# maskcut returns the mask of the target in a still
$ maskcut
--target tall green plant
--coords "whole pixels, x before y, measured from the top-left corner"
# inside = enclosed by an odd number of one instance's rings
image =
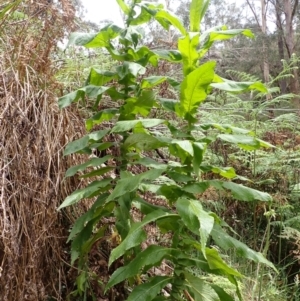
[[[218,77],[214,70],[216,63],[212,61],[201,63],[203,56],[216,41],[225,40],[240,34],[253,37],[249,30],[228,30],[224,27],[200,33],[200,24],[210,1],[193,0],[190,8],[191,31],[186,30],[180,20],[164,9],[162,5],[134,0],[128,5],[122,0],[117,0],[126,17],[126,28],[121,28],[115,25],[108,25],[95,34],[73,33],[69,43],[90,48],[103,47],[117,63],[114,70],[105,71],[92,68],[86,86],[59,99],[59,106],[63,108],[81,99],[90,98],[95,99],[95,115],[86,121],[87,135],[66,145],[65,155],[77,153],[91,154],[95,149],[106,152],[106,156],[88,159],[84,164],[71,167],[66,174],[66,178],[80,172],[82,178],[90,178],[90,183],[87,187],[77,190],[64,200],[60,209],[77,203],[83,199],[90,198],[95,200],[91,208],[76,221],[70,234],[72,265],[76,262],[81,272],[77,281],[79,293],[86,293],[88,255],[93,245],[104,236],[106,225],[100,221],[104,218],[114,217],[116,230],[121,242],[110,252],[109,265],[122,258],[124,264],[114,272],[107,283],[106,290],[126,280],[134,287],[126,300],[235,300],[224,289],[203,279],[200,274],[224,276],[236,286],[236,295],[242,300],[237,279],[243,276],[223,260],[219,250],[211,246],[212,241],[224,251],[234,247],[240,256],[273,267],[261,254],[254,251],[230,235],[231,230],[217,215],[204,209],[197,197],[209,188],[227,191],[237,200],[271,202],[271,197],[267,194],[234,182],[237,176],[233,168],[206,165],[202,162],[207,146],[212,141],[206,134],[207,129],[214,128],[220,131],[218,138],[238,145],[248,151],[269,145],[250,135],[244,130],[227,125],[209,124],[199,124],[197,118],[198,108],[213,88],[234,92],[239,92],[253,89],[263,91],[267,89],[259,82],[233,82]],[[182,34],[178,41],[178,50],[152,50],[138,42],[142,39],[141,25],[154,19],[167,30],[172,25]],[[174,64],[182,64],[183,80],[179,82],[167,76],[145,76],[148,67],[157,67],[161,59]],[[145,244],[149,235],[143,228],[148,224],[155,225],[162,233],[170,232],[171,241],[167,246]],[[158,98],[155,87],[165,82],[178,90],[179,100]],[[166,259],[173,270],[166,275],[146,275],[151,268],[159,265]],[[178,120],[177,126],[170,120],[151,118],[154,108],[160,108]],[[120,104],[117,108],[97,110],[103,94]],[[132,208],[138,209],[144,218],[137,223],[130,213]],[[212,172],[219,175],[219,180],[203,180],[203,173]],[[112,127],[93,131],[94,126],[100,125],[105,121],[111,121]],[[165,206],[158,206],[147,200],[156,198],[165,200]],[[92,166],[93,171],[85,171]],[[132,172],[133,168],[141,172]],[[160,293],[165,287],[165,294]]]

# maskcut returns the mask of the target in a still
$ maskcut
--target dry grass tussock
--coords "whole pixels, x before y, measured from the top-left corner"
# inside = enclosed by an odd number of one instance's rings
[[[0,301],[49,300],[51,295],[56,300],[63,300],[64,290],[68,280],[66,264],[69,260],[64,248],[68,226],[68,218],[56,210],[61,201],[80,183],[63,181],[64,173],[69,166],[76,164],[75,158],[62,158],[62,150],[67,142],[81,135],[83,127],[79,118],[71,110],[59,111],[55,94],[58,89],[53,75],[55,71],[51,64],[51,53],[67,30],[71,30],[74,19],[74,9],[68,0],[60,1],[60,7],[41,1],[24,1],[16,10],[25,14],[22,19],[11,17],[7,18],[1,26],[0,57],[0,297]]]

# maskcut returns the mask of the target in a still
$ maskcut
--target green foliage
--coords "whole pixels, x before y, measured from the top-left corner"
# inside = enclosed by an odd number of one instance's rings
[[[255,262],[273,266],[265,257],[231,236],[231,230],[216,214],[204,208],[198,198],[207,188],[230,192],[234,199],[249,202],[272,202],[270,195],[234,182],[238,177],[234,169],[229,167],[208,166],[204,161],[207,148],[212,141],[220,139],[247,150],[271,146],[253,136],[251,132],[227,125],[209,124],[197,124],[199,105],[204,102],[214,88],[235,92],[250,90],[265,92],[265,87],[259,82],[245,82],[239,83],[225,80],[215,74],[215,62],[200,63],[203,53],[209,49],[214,41],[228,39],[241,33],[251,37],[250,32],[243,30],[206,32],[204,41],[198,30],[209,1],[191,1],[191,33],[186,30],[179,19],[164,9],[161,5],[135,0],[129,5],[119,0],[119,5],[127,17],[125,29],[110,24],[95,34],[73,33],[68,44],[89,48],[104,47],[116,62],[114,71],[91,69],[86,86],[60,98],[59,105],[63,108],[82,99],[95,99],[95,114],[86,121],[86,127],[90,132],[85,136],[69,144],[65,150],[65,155],[77,153],[91,155],[94,150],[106,150],[108,155],[102,158],[91,158],[85,163],[68,169],[66,177],[93,167],[91,171],[80,176],[90,179],[90,185],[74,192],[64,200],[59,209],[78,203],[86,197],[95,200],[90,209],[76,221],[70,234],[72,263],[78,262],[79,270],[84,270],[78,277],[78,293],[82,294],[86,290],[88,255],[96,241],[104,238],[107,226],[101,219],[114,217],[115,229],[120,240],[118,245],[110,252],[109,266],[123,258],[124,265],[113,273],[107,285],[106,290],[125,280],[134,287],[127,300],[235,300],[222,288],[201,276],[222,276],[234,285],[237,298],[242,299],[238,281],[241,275],[223,259],[221,252],[212,247],[212,242],[225,250],[236,249],[238,255]],[[138,45],[142,35],[139,26],[153,19],[157,20],[165,30],[172,25],[180,32],[177,51],[162,50],[152,51],[148,47]],[[181,82],[166,76],[145,76],[148,68],[157,66],[163,60],[182,64],[183,78]],[[149,235],[144,226],[156,227],[162,233],[170,233],[170,243],[165,247],[146,244]],[[179,100],[160,100],[156,94],[156,87],[165,82],[179,89]],[[166,275],[151,275],[150,269],[159,265],[167,260],[172,270]],[[118,104],[113,110],[97,110],[104,96],[109,97]],[[152,118],[155,107],[172,113],[171,119]],[[139,209],[143,217],[137,222],[130,212],[132,208]],[[221,133],[212,139],[206,135],[210,127]],[[218,180],[203,180],[210,171],[219,176]],[[158,199],[165,202],[166,206],[158,206],[147,200]],[[111,126],[107,127],[101,122],[111,120]],[[101,130],[93,131],[94,125],[102,126]],[[112,135],[117,137],[110,143]],[[165,298],[161,293],[164,288]],[[137,166],[139,172],[133,171]]]

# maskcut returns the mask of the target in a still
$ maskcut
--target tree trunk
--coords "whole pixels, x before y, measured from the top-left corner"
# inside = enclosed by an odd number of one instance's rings
[[[276,0],[275,6],[276,16],[277,37],[278,52],[280,60],[284,60],[285,56],[284,55],[284,34],[282,26],[282,22],[280,5],[280,0]],[[287,82],[285,78],[281,79],[280,78],[279,82],[281,93],[285,94],[287,91]]]
[[[266,13],[266,5],[265,0],[261,0],[261,16],[262,22],[261,29],[263,36],[262,50],[263,54],[263,66],[264,82],[266,82],[266,84],[269,80],[269,64],[268,60],[267,49],[265,41],[265,39],[267,32]]]
[[[294,5],[291,4],[293,3],[289,0],[283,0],[283,7],[286,21],[285,32],[286,30],[285,37],[285,42],[287,50],[288,56],[290,59],[294,53],[295,49],[295,39],[293,25],[293,19],[298,6],[298,0],[295,0]],[[297,95],[298,95],[300,90],[299,83],[299,77],[297,69],[296,68],[293,72],[293,78],[291,78],[290,85],[291,92]],[[300,107],[299,97],[298,96],[293,99],[293,104],[295,108],[299,109]]]

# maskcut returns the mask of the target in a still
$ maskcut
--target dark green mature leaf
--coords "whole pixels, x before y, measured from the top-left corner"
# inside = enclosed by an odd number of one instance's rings
[[[153,136],[148,134],[142,133],[134,133],[128,137],[124,143],[124,147],[128,148],[133,147],[137,149],[138,150],[143,151],[141,150],[147,151],[159,148],[165,146],[166,144],[162,142]]]
[[[219,225],[215,224],[214,227],[213,232],[212,230],[211,235],[216,244],[220,247],[226,251],[230,249],[235,249],[237,255],[256,262],[264,264],[272,268],[276,271],[276,269],[272,263],[265,258],[262,254],[251,249],[248,246],[234,238],[228,235]]]
[[[64,151],[64,156],[79,152],[83,150],[87,147],[88,147],[90,142],[93,141],[97,141],[102,139],[108,132],[108,130],[100,130],[91,133],[77,140],[70,142],[66,147]]]
[[[117,72],[121,80],[125,78],[129,75],[136,77],[140,74],[144,74],[146,70],[142,65],[138,64],[139,63],[125,61],[122,65],[117,67]]]
[[[148,282],[142,284],[134,288],[134,289],[126,301],[149,301],[153,300],[166,285],[171,282],[172,278],[171,277],[163,276],[156,276],[151,278]]]
[[[124,240],[123,240],[119,246],[118,246],[111,252],[109,260],[109,266],[117,259],[122,256],[123,256],[126,251],[138,245],[147,238],[144,229],[143,231],[143,227],[147,224],[151,222],[153,222],[161,218],[171,215],[173,215],[169,213],[161,210],[156,210],[149,214],[145,216],[145,217],[141,222],[135,223],[132,225],[130,230],[128,234]]]
[[[207,212],[203,209],[201,203],[198,201],[181,198],[176,202],[176,207],[178,212],[186,226],[194,233],[200,236],[202,250],[204,257],[206,257],[205,252],[206,248],[206,244],[211,231],[212,231],[214,224],[214,218]]]
[[[119,35],[122,30],[123,29],[115,25],[109,24],[103,28],[97,33],[83,33],[75,32],[70,35],[69,41],[67,47],[68,47],[72,45],[80,46],[84,46],[87,48],[110,47],[110,40],[115,38]]]
[[[140,184],[143,180],[154,180],[158,178],[164,171],[164,169],[151,169],[147,171],[138,175],[125,177],[126,178],[121,178],[117,183],[116,187],[115,188],[107,200],[108,202],[113,200],[116,199],[121,196],[125,193],[130,192],[137,190]]]
[[[145,267],[149,268],[160,265],[163,259],[168,258],[174,259],[172,257],[180,252],[179,250],[168,248],[163,247],[155,245],[152,245],[137,255],[130,263],[123,267],[118,268],[112,275],[107,285],[106,290],[107,290],[113,286],[140,273],[141,270]]]
[[[190,292],[194,295],[194,300],[197,301],[221,301],[218,296],[216,292],[212,289],[210,285],[206,284],[204,280],[203,280],[199,277],[195,277],[195,276],[187,272],[184,273],[185,277],[185,284]]]
[[[58,101],[60,109],[64,108],[70,105],[74,102],[76,102],[80,99],[84,99],[85,95],[91,98],[97,98],[98,101],[100,101],[102,94],[108,90],[109,90],[109,87],[108,87],[90,85],[85,87],[84,87],[61,97],[60,97]]]
[[[106,71],[100,70],[96,68],[91,68],[91,70],[87,80],[87,84],[92,85],[98,86],[102,86],[113,79],[116,78],[116,72]]]
[[[119,109],[113,108],[109,108],[111,109],[106,109],[102,110],[93,116],[93,117],[86,120],[86,127],[87,131],[90,131],[93,127],[95,125],[100,124],[104,121],[108,121],[114,117],[115,115],[119,113]]]
[[[178,62],[178,63],[182,61],[182,56],[180,52],[176,50],[171,50],[159,49],[157,50],[153,50],[154,53],[161,58],[168,61],[173,62]]]
[[[85,188],[81,189],[75,191],[65,199],[58,209],[59,210],[65,207],[75,204],[84,198],[89,198],[94,196],[97,191],[101,190],[101,188],[103,188],[108,187],[111,181],[111,179],[106,179],[99,181],[95,181],[90,184]]]
[[[258,139],[255,137],[243,135],[222,134],[221,134],[217,136],[217,137],[224,141],[225,141],[236,144],[240,147],[246,150],[254,150],[258,149],[262,147],[272,147],[272,145],[259,139]]]
[[[82,150],[88,146],[89,140],[89,136],[87,135],[77,140],[70,142],[66,147],[64,151],[64,156],[74,153],[76,153]]]
[[[223,187],[231,191],[233,197],[239,200],[244,201],[253,201],[255,200],[260,201],[271,202],[272,201],[272,197],[267,193],[256,190],[242,185],[243,184],[238,184],[231,182],[223,182]]]
[[[108,193],[105,193],[100,195],[90,208],[82,215],[76,220],[69,235],[67,242],[68,242],[73,239],[76,235],[82,231],[89,221],[93,220],[96,216],[102,216],[107,213],[107,208],[112,208],[109,206],[105,206],[105,202],[108,195]]]
[[[150,90],[143,90],[140,95],[136,98],[127,98],[126,103],[123,107],[123,114],[125,115],[136,114],[134,115],[139,114],[142,116],[146,117],[154,106],[155,104],[155,95],[154,91]]]
[[[212,82],[214,75],[215,62],[207,62],[186,76],[182,83],[181,87],[180,100],[180,105],[177,111],[181,116],[185,117],[189,114],[191,115],[195,113],[200,103],[206,99],[207,91],[209,84]]]
[[[234,297],[231,296],[227,293],[226,293],[224,289],[214,284],[211,284],[211,286],[215,291],[218,295],[220,300],[223,301],[235,301]]]
[[[89,160],[82,164],[70,167],[67,171],[65,175],[65,179],[66,177],[70,177],[74,175],[79,171],[85,170],[88,167],[93,167],[102,165],[104,163],[111,158],[113,158],[112,156],[108,155],[101,158],[93,158]]]
[[[227,189],[231,191],[233,197],[237,199],[238,200],[250,202],[255,201],[271,202],[272,201],[272,197],[267,193],[256,190],[245,186],[241,184],[239,184],[232,182],[226,182],[214,180],[210,180],[212,181],[207,181],[209,184],[217,189]]]

